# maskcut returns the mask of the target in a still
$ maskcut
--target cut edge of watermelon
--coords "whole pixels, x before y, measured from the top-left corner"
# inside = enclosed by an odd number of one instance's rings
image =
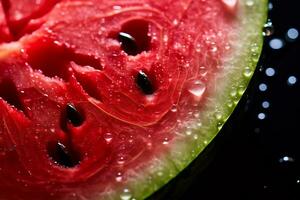
[[[131,178],[127,180],[123,187],[106,191],[106,193],[101,195],[105,199],[145,199],[171,180],[176,176],[196,158],[214,138],[222,127],[233,111],[247,87],[256,67],[262,48],[263,41],[262,28],[267,18],[267,0],[251,0],[251,4],[245,0],[238,3],[243,14],[239,16],[239,34],[242,35],[237,37],[232,35],[233,38],[238,38],[234,43],[235,48],[232,52],[226,59],[224,66],[233,68],[219,75],[215,82],[222,83],[214,91],[211,98],[204,111],[201,115],[201,126],[193,128],[190,137],[184,137],[184,139],[179,138],[170,144],[169,152],[156,159],[151,160],[151,164],[147,163],[147,167],[141,166],[141,171],[132,171],[130,175]],[[98,199],[98,196],[93,199]]]

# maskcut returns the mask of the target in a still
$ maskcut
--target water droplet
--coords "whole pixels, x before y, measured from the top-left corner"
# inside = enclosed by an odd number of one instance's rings
[[[122,194],[120,196],[121,200],[131,200],[132,198],[132,194],[131,194],[129,189],[124,189]]]
[[[261,83],[259,86],[259,90],[263,92],[267,90],[267,85],[265,83]]]
[[[248,7],[252,7],[254,5],[254,1],[252,0],[247,0],[246,3],[246,4]]]
[[[264,25],[263,30],[263,36],[271,36],[274,32],[274,27],[271,21],[269,19],[268,22]]]
[[[197,134],[194,134],[193,136],[194,140],[197,140],[199,138]]]
[[[199,122],[196,124],[198,128],[202,127],[202,123],[200,122]]]
[[[212,45],[210,51],[214,53],[216,53],[218,51],[218,47],[216,45]]]
[[[197,53],[201,52],[201,44],[197,44],[195,49]]]
[[[223,128],[223,123],[222,122],[218,122],[217,125],[218,130],[221,130],[222,126]]]
[[[107,144],[111,143],[111,142],[113,138],[113,137],[112,133],[106,132],[108,133],[104,133],[103,137]]]
[[[175,26],[179,24],[177,23],[179,23],[177,19],[176,19],[174,20],[173,21],[173,25],[175,25]]]
[[[259,113],[258,115],[258,119],[263,120],[267,117],[266,116],[265,113]]]
[[[284,44],[283,40],[277,38],[273,38],[275,39],[270,40],[269,45],[272,49],[276,50],[281,49],[284,45]]]
[[[223,4],[225,5],[228,10],[233,11],[237,5],[238,1],[239,0],[222,0]]]
[[[250,78],[248,77],[252,76],[253,72],[252,71],[249,67],[246,67],[243,75],[245,75],[243,76]]]
[[[196,112],[198,113],[194,113],[193,115],[195,118],[199,118],[200,114],[201,113]]]
[[[163,41],[166,43],[167,43],[169,39],[167,34],[166,33],[163,37]]]
[[[113,6],[113,9],[116,10],[121,10],[123,8],[121,7],[122,6],[117,5]]]
[[[189,91],[195,98],[195,100],[200,100],[202,96],[206,89],[206,86],[200,81],[195,81],[191,86],[189,89]]]
[[[190,136],[192,133],[192,131],[190,130],[188,130],[185,132],[187,136]]]
[[[160,171],[156,173],[158,174],[157,175],[161,177],[162,176],[165,174],[161,171]]]
[[[297,78],[294,76],[290,76],[287,81],[288,83],[288,85],[293,85],[297,82]]]
[[[267,68],[265,72],[267,76],[269,76],[270,77],[275,75],[275,70],[274,69],[270,67],[271,68]]]
[[[122,173],[120,172],[118,172],[115,178],[116,181],[118,182],[122,182],[123,178]]]
[[[287,156],[284,156],[278,160],[280,161],[278,162],[283,163],[290,163],[295,161],[295,159],[291,157]]]
[[[231,47],[232,46],[228,43],[226,43],[224,47],[226,49],[224,50],[229,50]]]
[[[217,120],[221,120],[222,118],[222,113],[221,112],[217,112],[215,113],[215,117]]]
[[[228,102],[227,105],[230,109],[231,108],[233,107],[233,102]]]
[[[270,2],[268,5],[268,9],[271,10],[273,9],[273,4]]]
[[[168,138],[164,138],[163,142],[162,143],[162,144],[167,145],[169,143],[169,139]]]
[[[286,37],[287,35],[287,40],[292,41],[296,40],[298,38],[299,34],[298,30],[294,28],[290,28],[287,32],[287,33]]]
[[[171,108],[171,112],[175,112],[173,113],[177,112],[177,105],[174,104]]]
[[[203,77],[205,77],[208,73],[208,71],[206,67],[202,66],[199,68],[199,74]]]
[[[264,101],[263,103],[262,101],[262,107],[266,109],[269,108],[270,104],[268,101]]]
[[[120,165],[123,165],[125,162],[125,158],[122,156],[121,156],[117,159],[117,163]]]

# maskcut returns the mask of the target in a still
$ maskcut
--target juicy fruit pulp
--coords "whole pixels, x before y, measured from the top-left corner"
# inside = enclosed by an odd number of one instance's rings
[[[197,155],[216,134],[230,113],[245,89],[258,58],[261,44],[260,29],[264,20],[265,2],[257,0],[239,1],[154,0],[132,1],[76,0],[48,1],[20,0],[14,1],[2,0],[0,10],[0,98],[0,199],[99,199],[103,198],[140,199],[149,195],[173,177]]]

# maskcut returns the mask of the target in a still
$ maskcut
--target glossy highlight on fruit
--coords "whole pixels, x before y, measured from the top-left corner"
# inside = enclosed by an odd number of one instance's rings
[[[266,15],[266,1],[256,0],[161,0],[127,0],[108,1],[100,0],[53,0],[49,1],[19,0],[2,0],[0,6],[0,190],[0,199],[50,199],[62,200],[81,199],[145,199],[173,178],[193,160],[207,145],[214,137],[227,119],[242,95],[251,77],[259,57],[262,43],[262,30]]]

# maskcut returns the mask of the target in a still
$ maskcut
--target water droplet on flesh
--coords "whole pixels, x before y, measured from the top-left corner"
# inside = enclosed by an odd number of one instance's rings
[[[223,4],[226,6],[228,10],[235,10],[233,9],[237,6],[238,0],[222,0]]]
[[[130,189],[124,189],[122,194],[120,196],[121,200],[131,200],[132,199],[132,195],[129,190]]]
[[[168,138],[164,138],[163,142],[162,143],[162,144],[167,145],[169,143],[169,139]]]
[[[171,112],[175,112],[173,113],[177,112],[177,105],[173,105],[171,108]]]
[[[193,95],[196,100],[200,100],[202,96],[206,89],[206,86],[200,81],[195,81],[191,86],[189,89],[189,92]]]
[[[120,165],[123,165],[125,162],[125,158],[122,156],[121,156],[117,159],[117,163]]]
[[[113,139],[113,135],[112,134],[108,132],[109,133],[106,133],[103,135],[104,139],[105,140],[107,144],[111,143],[112,139]]]
[[[123,178],[122,173],[120,172],[118,172],[115,178],[116,181],[118,182],[122,182]]]

